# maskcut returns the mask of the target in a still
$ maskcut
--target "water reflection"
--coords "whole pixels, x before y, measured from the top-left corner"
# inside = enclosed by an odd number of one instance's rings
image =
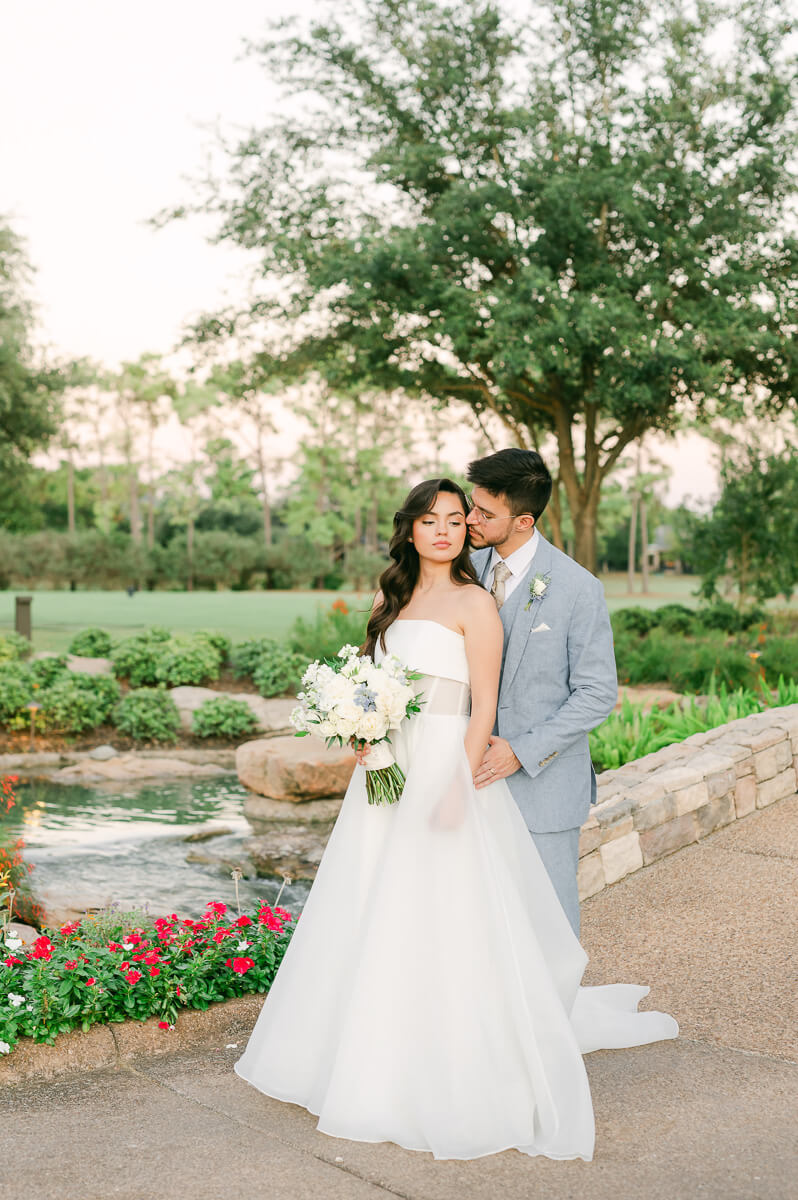
[[[91,787],[34,781],[17,784],[17,804],[0,822],[2,839],[25,838],[25,858],[36,865],[30,882],[35,890],[65,897],[90,893],[118,902],[121,907],[147,906],[153,916],[172,911],[197,917],[211,898],[235,905],[235,888],[228,868],[186,861],[189,850],[198,849],[235,861],[241,856],[241,843],[253,830],[241,811],[247,791],[234,776],[192,782],[181,780],[129,787],[107,784]],[[283,882],[279,879],[243,879],[238,882],[242,908],[250,908],[259,898],[273,902]],[[281,902],[293,912],[300,912],[310,886],[304,881],[285,887]],[[183,840],[190,832],[224,827],[228,831],[196,845]]]

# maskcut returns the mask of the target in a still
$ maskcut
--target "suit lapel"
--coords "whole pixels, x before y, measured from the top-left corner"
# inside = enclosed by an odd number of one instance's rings
[[[546,600],[544,595],[530,600],[529,587],[534,575],[546,575],[551,573],[553,558],[550,543],[540,535],[540,543],[528,570],[500,612],[506,630],[506,643],[501,682],[501,691],[509,687],[521,662],[530,630],[540,622],[541,609]],[[511,608],[505,620],[506,608]],[[510,607],[517,598],[516,607]]]

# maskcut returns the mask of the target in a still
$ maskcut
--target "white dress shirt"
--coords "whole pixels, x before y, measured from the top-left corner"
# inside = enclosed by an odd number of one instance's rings
[[[493,584],[494,568],[497,562],[502,561],[512,573],[505,581],[505,603],[528,570],[537,550],[540,538],[537,528],[535,528],[532,537],[515,551],[505,558],[500,556],[494,546],[489,568],[484,580],[485,587],[490,590]]]

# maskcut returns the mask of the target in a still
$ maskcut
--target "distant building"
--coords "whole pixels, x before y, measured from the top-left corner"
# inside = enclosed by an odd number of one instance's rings
[[[655,530],[653,540],[648,543],[647,550],[648,565],[651,571],[657,572],[681,574],[683,570],[683,566],[679,553],[678,540],[672,525],[658,525]]]

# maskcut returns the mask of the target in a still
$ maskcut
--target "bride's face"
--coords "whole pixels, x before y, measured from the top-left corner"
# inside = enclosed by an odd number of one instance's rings
[[[454,493],[439,492],[430,511],[415,519],[412,528],[412,539],[420,558],[438,562],[451,562],[460,554],[466,538],[467,530],[464,512],[460,500]]]

